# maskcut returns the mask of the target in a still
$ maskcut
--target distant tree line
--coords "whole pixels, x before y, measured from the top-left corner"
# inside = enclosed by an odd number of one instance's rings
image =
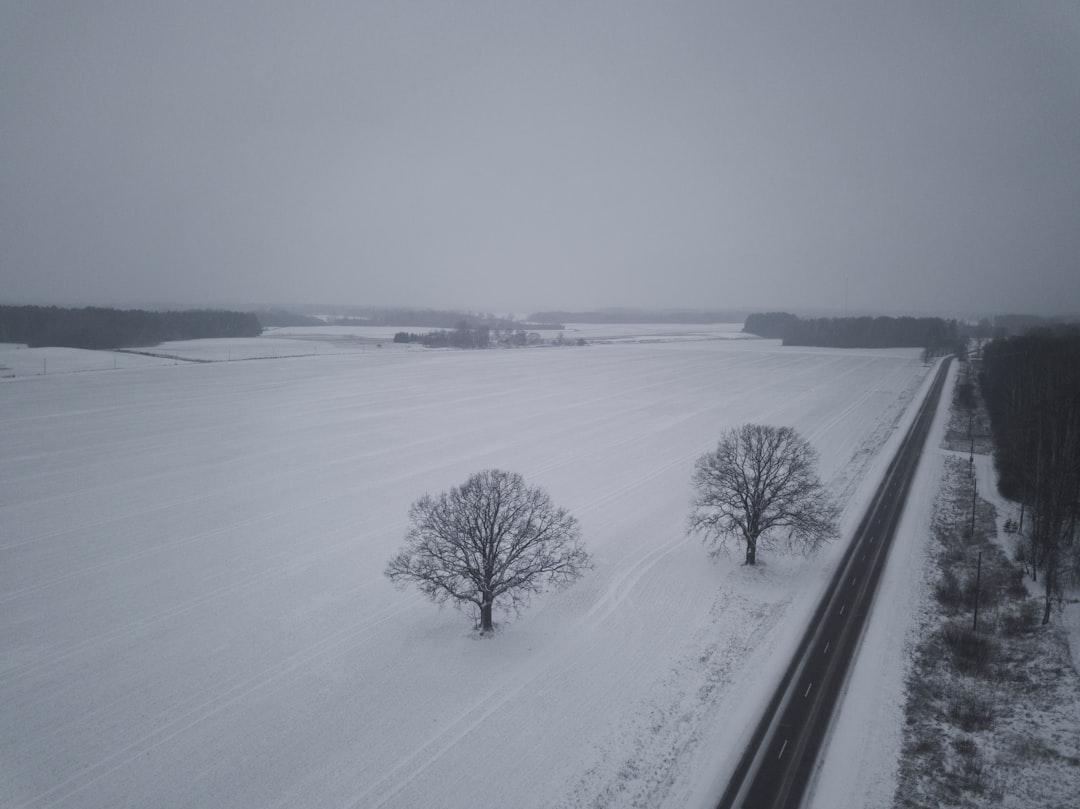
[[[263,329],[254,313],[218,310],[151,311],[88,307],[81,309],[32,306],[0,306],[0,342],[25,343],[32,347],[45,346],[59,346],[90,349],[108,349],[129,346],[154,345],[163,341],[205,338],[258,336]]]
[[[1075,319],[1016,314],[1000,314],[994,316],[990,319],[984,318],[978,322],[981,333],[975,336],[988,337],[999,339],[1012,336],[1021,336],[1038,329],[1058,329],[1075,323]]]
[[[451,330],[438,330],[422,333],[416,333],[401,331],[396,333],[394,337],[394,343],[419,343],[428,347],[449,347],[470,349],[487,348],[491,342],[491,329],[485,325],[474,327],[467,322],[461,321]]]
[[[747,315],[742,332],[766,338],[783,339],[789,326],[799,319],[796,315],[785,312],[772,312],[768,313],[758,313]]]
[[[279,309],[259,310],[255,314],[263,328],[272,328],[306,326],[323,326],[327,325],[326,321],[320,318]]]
[[[547,327],[563,329],[562,323],[620,324],[633,323],[689,324],[735,323],[743,320],[746,314],[742,312],[669,310],[653,311],[630,309],[614,309],[608,310],[575,312],[563,311],[549,311],[530,314],[527,319],[534,324],[554,324]]]
[[[388,326],[452,330],[463,322],[473,328],[485,326],[491,330],[524,329],[545,330],[563,328],[559,323],[533,323],[519,321],[511,315],[502,317],[489,313],[476,313],[451,310],[369,309],[350,307],[342,314],[331,317],[329,323],[336,325],[367,326],[383,327]]]
[[[418,343],[427,347],[447,347],[471,349],[486,348],[493,346],[515,346],[538,345],[545,341],[538,332],[521,329],[510,329],[490,328],[486,325],[472,325],[462,320],[451,330],[438,330],[422,333],[403,331],[395,332],[394,343]],[[569,345],[561,333],[551,342],[555,345]],[[584,345],[585,341],[581,339],[575,344]]]
[[[947,321],[940,318],[888,317],[853,317],[847,318],[798,319],[789,326],[782,344],[793,346],[823,346],[849,348],[928,348],[934,353],[949,353],[958,348],[960,341],[955,320]]]
[[[1034,574],[1042,573],[1045,589],[1044,624],[1050,620],[1052,600],[1061,597],[1066,580],[1080,581],[1080,545],[1077,538],[1077,520],[1080,515],[1080,327],[1046,329],[989,343],[984,349],[979,383],[990,417],[1001,494],[1022,504],[1022,514],[1028,512],[1026,530],[1021,516],[1021,527],[1026,545],[1024,560]]]
[[[928,357],[963,351],[965,340],[961,335],[956,321],[930,317],[858,317],[803,319],[788,313],[775,312],[747,316],[743,332],[782,339],[784,346],[812,346],[846,348],[923,348]]]

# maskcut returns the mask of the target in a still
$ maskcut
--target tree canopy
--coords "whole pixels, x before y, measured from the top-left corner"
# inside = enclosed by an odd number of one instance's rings
[[[472,604],[478,609],[481,633],[493,630],[493,608],[498,604],[516,610],[548,585],[564,585],[578,578],[592,563],[582,543],[577,520],[565,509],[556,507],[544,489],[527,485],[520,474],[490,468],[471,476],[461,485],[435,496],[425,494],[410,507],[405,546],[388,564],[384,574],[401,587],[411,583],[436,603]]]
[[[694,492],[688,530],[702,536],[705,543],[715,545],[715,553],[733,540],[745,546],[747,566],[756,564],[758,548],[807,551],[836,536],[838,509],[827,494],[816,474],[817,454],[813,447],[792,428],[747,424],[727,431],[721,437],[716,449],[698,458],[693,478]]]

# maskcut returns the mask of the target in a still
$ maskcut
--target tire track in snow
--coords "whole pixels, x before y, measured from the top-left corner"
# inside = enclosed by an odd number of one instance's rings
[[[271,482],[293,479],[300,475],[316,470],[324,474],[336,468],[350,469],[362,465],[375,463],[385,457],[402,458],[407,451],[414,451],[417,458],[425,458],[433,453],[432,440],[428,437],[390,444],[377,450],[357,452],[328,461],[322,458],[313,459],[305,468],[285,463],[273,463],[275,458],[291,459],[281,450],[245,454],[241,461],[229,457],[199,467],[200,476],[217,475],[229,478],[231,485],[223,489],[219,488],[201,495],[155,500],[153,506],[123,513],[122,517],[106,517],[95,520],[82,520],[77,527],[62,529],[28,539],[0,546],[0,551],[48,541],[91,528],[99,528],[130,517],[140,517],[170,508],[193,505],[203,502],[223,499],[225,495],[249,491],[256,491]],[[118,482],[87,486],[80,489],[80,495],[97,499],[122,499],[130,484],[126,479]],[[69,496],[62,491],[22,502],[18,505],[46,506],[55,501],[62,501]],[[241,474],[257,460],[260,467],[281,470],[262,475],[256,480],[248,480]],[[169,478],[176,473],[166,470],[139,476],[139,483],[143,484]],[[478,427],[470,432],[480,435],[486,433],[486,428]],[[446,441],[461,441],[460,432]],[[235,466],[236,474],[230,469]]]
[[[829,482],[831,488],[839,492],[837,496],[841,503],[846,502],[852,495],[862,474],[869,466],[892,436],[908,411],[926,377],[925,371],[921,376],[913,377],[902,365],[890,373],[882,376],[876,388],[898,376],[908,377],[908,383],[895,395],[890,396],[888,406],[891,417],[888,421],[879,416],[864,433],[846,461],[838,467]],[[832,419],[830,425],[814,432],[815,436],[824,435],[830,427],[836,426],[858,410],[845,408],[843,418]],[[877,393],[877,389],[872,389],[858,399],[864,402]]]
[[[590,620],[599,621],[606,620],[617,611],[619,607],[658,561],[670,551],[659,553],[663,549],[652,548],[617,576],[613,576],[603,595],[587,612],[585,616],[591,616]],[[654,478],[660,472],[654,471],[636,482],[629,482],[615,491],[608,494],[605,502],[609,502],[632,491],[637,486],[643,485],[642,481]],[[665,373],[654,376],[657,381],[651,383],[647,389],[661,389],[665,386],[670,375]],[[662,405],[665,400],[651,401],[633,411],[638,412],[646,408],[652,409]],[[566,462],[565,458],[551,461],[545,468],[555,468]],[[613,445],[617,447],[630,444],[636,439],[631,436]],[[746,390],[765,390],[769,386],[764,382],[758,386],[748,386]],[[680,393],[667,397],[672,401],[676,401],[685,395],[680,388]],[[696,417],[708,409],[704,407],[685,417],[687,418]],[[590,423],[601,423],[606,420],[602,414],[590,420]],[[505,706],[514,696],[506,694],[500,705]],[[600,507],[601,501],[597,501],[585,507],[594,509]],[[589,400],[594,403],[603,401],[606,397],[596,396]],[[674,545],[687,540],[681,535],[677,540],[670,540]],[[698,453],[684,453],[684,460],[692,457]],[[482,724],[482,720],[472,725],[472,729]],[[790,399],[784,402],[784,407],[790,407]],[[173,736],[184,732],[185,728],[177,731]],[[394,794],[398,793],[402,787],[394,788]],[[582,425],[576,424],[573,429],[580,429]],[[707,385],[701,385],[698,389],[704,390]],[[198,720],[191,723],[190,727],[202,720]],[[657,555],[651,562],[649,557]],[[798,365],[793,359],[792,365]],[[521,689],[514,689],[516,694]],[[65,800],[63,796],[57,800]],[[583,452],[574,457],[580,457]],[[710,387],[716,383],[709,383]],[[115,769],[124,764],[119,764]],[[485,448],[485,453],[489,450]]]
[[[881,388],[897,377],[912,378],[905,364],[898,364],[884,373],[876,380],[874,385],[868,388],[816,428],[809,434],[812,439],[817,439],[847,419],[871,399],[879,394]],[[905,412],[914,394],[925,378],[925,374],[909,382],[908,386],[900,391],[899,396],[889,396],[889,406],[898,409],[901,416]],[[890,431],[896,427],[896,419],[889,425]]]
[[[128,623],[102,634],[85,638],[80,642],[46,658],[41,658],[1,672],[0,677],[9,682],[41,671],[96,645],[113,641],[199,607],[208,602],[285,575],[295,567],[290,563],[252,575],[159,612]],[[262,522],[273,522],[294,510],[290,505],[269,513],[262,513],[229,525],[147,548],[74,571],[9,593],[0,598],[2,604],[41,589],[56,586],[90,575],[97,575],[104,571],[153,554],[204,541]],[[652,481],[674,467],[684,463],[697,453],[688,453],[651,468],[649,473],[611,491],[581,510],[586,513],[603,506]],[[327,555],[356,541],[350,538],[326,547],[319,556]],[[305,507],[319,507],[349,494],[328,496],[317,501],[305,503]],[[541,466],[546,472],[564,464],[568,459],[564,456]],[[620,446],[634,443],[637,437],[629,436],[616,444]],[[680,415],[675,422],[698,415],[696,411]],[[178,505],[190,505],[203,498],[176,501]],[[405,522],[400,522],[397,527],[403,532]],[[587,454],[583,450],[577,457]]]
[[[85,640],[51,659],[34,661],[11,672],[5,672],[4,680],[7,685],[24,677],[58,665],[67,659],[85,650],[123,637],[151,627],[155,624],[198,608],[220,597],[220,593],[216,592],[205,598],[194,599],[192,603],[177,607],[139,621],[132,622],[110,633]],[[93,709],[64,719],[42,730],[41,738],[55,735],[74,725],[82,725],[100,715],[107,715],[117,705],[129,699],[131,694],[125,695],[102,703]],[[251,582],[247,589],[275,578],[280,572],[269,572],[255,577],[259,580]],[[359,584],[358,591],[370,588],[381,581],[381,576]],[[190,696],[185,700],[170,706],[171,710],[181,706],[194,697]],[[416,603],[419,599],[414,596],[406,607]],[[229,590],[236,588],[223,588]]]
[[[432,435],[390,443],[381,449],[338,456],[329,462],[319,457],[301,469],[287,463],[274,463],[275,458],[290,459],[286,452],[279,449],[245,453],[243,459],[224,458],[201,467],[200,474],[204,476],[213,474],[228,478],[231,483],[224,492],[220,489],[193,497],[178,497],[154,500],[153,506],[126,512],[120,517],[104,517],[92,520],[81,520],[77,527],[65,528],[1,546],[0,550],[12,550],[24,546],[47,542],[96,528],[101,528],[122,520],[141,517],[172,508],[195,507],[202,503],[221,499],[227,494],[256,490],[272,482],[287,480],[314,470],[324,473],[335,468],[351,469],[357,466],[373,464],[384,458],[400,459],[405,451],[414,451],[419,460],[440,454],[432,444]],[[79,495],[105,501],[122,500],[129,485],[127,481],[81,487]],[[69,496],[61,490],[19,503],[24,506],[46,507],[51,503],[61,502]],[[263,473],[257,480],[248,481],[242,473],[258,460],[260,468],[280,469],[270,474]],[[573,422],[567,426],[568,430],[579,431],[595,424],[604,424],[609,419],[604,413],[584,422]],[[166,479],[175,474],[172,470],[163,469],[139,476],[140,484]],[[668,382],[667,375],[662,379],[648,385],[634,387],[635,393],[667,387]],[[599,394],[591,398],[573,401],[576,407],[606,402],[607,395]],[[484,437],[491,431],[488,425],[480,425],[465,432]],[[454,435],[443,438],[444,442],[458,444],[462,442],[462,430],[458,429]],[[634,413],[653,407],[650,402],[627,412]],[[559,394],[551,393],[548,398],[557,399]],[[483,441],[472,441],[472,445],[482,445]],[[169,542],[156,547],[171,547]],[[141,552],[127,558],[142,556]]]
[[[573,635],[577,640],[567,643],[550,661],[541,667],[531,666],[523,677],[515,678],[515,686],[492,689],[476,700],[444,728],[429,738],[401,760],[398,765],[377,780],[349,798],[344,805],[350,807],[378,807],[385,804],[456,746],[468,735],[539,679],[551,679],[565,671],[594,631],[619,610],[648,573],[673,552],[691,540],[681,531],[660,544],[649,548],[629,565],[610,578],[603,591],[576,624]],[[696,455],[696,451],[686,453],[651,468],[648,474],[622,484],[580,509],[578,513],[588,513],[611,503],[648,484]],[[633,439],[628,437],[624,443],[632,443]]]
[[[514,678],[514,685],[493,688],[477,699],[446,726],[417,747],[394,767],[377,780],[351,796],[343,805],[351,808],[383,806],[450,751],[456,749],[463,739],[504,707],[515,697],[533,686],[537,680],[555,678],[570,667],[582,647],[588,645],[591,632],[616,612],[643,578],[667,556],[689,540],[681,535],[670,539],[642,555],[628,568],[613,577],[604,592],[583,616],[571,634],[574,640],[567,642],[549,661],[538,667],[531,660],[521,666],[527,670],[523,676]]]
[[[357,624],[337,631],[295,652],[256,675],[246,677],[225,688],[202,689],[200,696],[212,690],[215,695],[190,707],[186,704],[194,701],[194,697],[173,707],[184,712],[153,731],[118,749],[84,770],[61,781],[45,791],[17,805],[11,809],[46,809],[57,805],[215,715],[234,705],[246,697],[278,682],[288,675],[335,653],[340,649],[351,645],[357,640],[410,607],[418,600],[419,596],[395,607],[385,607],[373,616]]]
[[[147,547],[73,570],[65,574],[42,580],[0,596],[0,604],[6,603],[42,589],[53,587],[93,574],[99,574],[104,571],[151,555],[207,540],[264,522],[274,522],[285,515],[295,513],[296,505],[282,505],[272,511],[259,513],[222,526]],[[336,500],[353,498],[352,493],[339,493],[312,500],[305,500],[303,508],[322,507]],[[207,498],[199,497],[176,501],[175,506],[193,505]]]

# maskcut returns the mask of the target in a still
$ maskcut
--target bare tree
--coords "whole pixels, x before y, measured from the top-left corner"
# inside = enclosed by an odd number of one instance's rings
[[[426,494],[411,506],[405,546],[389,563],[384,573],[399,587],[412,583],[436,603],[474,604],[479,610],[481,633],[493,630],[492,612],[497,600],[516,611],[548,584],[559,585],[576,580],[592,563],[582,544],[577,520],[564,509],[555,507],[545,489],[527,486],[520,474],[490,468],[473,475],[463,484],[435,497]]]
[[[810,444],[791,428],[747,424],[723,433],[716,449],[698,459],[693,479],[695,491],[688,530],[702,535],[705,543],[715,543],[718,551],[731,539],[745,544],[747,565],[755,565],[758,547],[812,550],[822,542],[836,537],[838,509],[826,493],[815,472],[817,454]]]

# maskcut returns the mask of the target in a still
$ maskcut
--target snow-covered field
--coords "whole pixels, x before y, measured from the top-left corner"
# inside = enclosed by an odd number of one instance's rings
[[[928,375],[916,352],[780,348],[777,341],[709,339],[703,326],[685,339],[627,341],[560,349],[321,352],[289,359],[131,367],[104,372],[33,375],[0,380],[0,792],[5,807],[410,807],[705,806],[715,798],[840,550],[837,545],[810,559],[766,557],[758,569],[741,567],[737,556],[716,562],[684,530],[693,462],[725,428],[750,420],[794,425],[819,448],[822,477],[847,504],[845,527],[852,528]],[[401,542],[408,505],[422,493],[441,491],[490,465],[518,471],[578,517],[596,568],[568,590],[543,596],[489,640],[474,636],[469,616],[391,587],[381,570]]]
[[[118,352],[88,350],[62,347],[28,348],[24,345],[0,343],[0,379],[11,379],[19,377],[80,372],[143,368],[174,364],[173,360],[164,358]]]

